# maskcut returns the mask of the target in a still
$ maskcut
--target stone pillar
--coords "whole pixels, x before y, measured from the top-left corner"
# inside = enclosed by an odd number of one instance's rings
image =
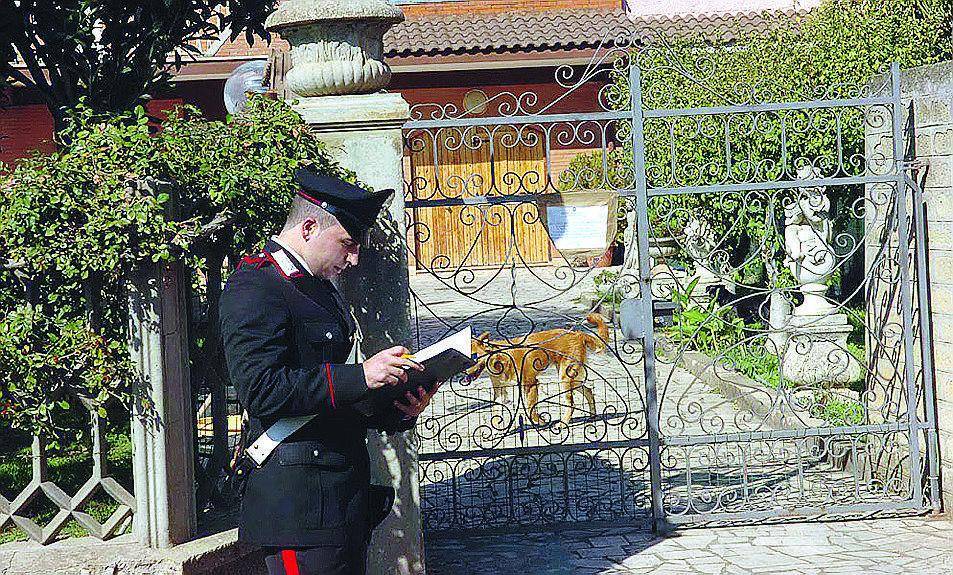
[[[333,96],[300,99],[296,109],[327,144],[342,165],[356,172],[362,182],[377,189],[397,189],[378,226],[372,232],[369,246],[362,249],[359,265],[342,276],[338,284],[341,291],[353,308],[364,337],[362,351],[367,355],[396,344],[410,345],[411,336],[409,283],[405,237],[401,127],[409,116],[409,107],[400,94],[379,93],[368,95]],[[368,442],[375,482],[392,485],[399,491],[395,510],[375,533],[369,553],[369,573],[377,575],[423,573],[423,563],[416,449],[408,434],[385,436],[372,432]]]
[[[409,282],[406,251],[402,167],[403,147],[401,129],[409,117],[409,106],[399,94],[378,92],[390,81],[390,70],[383,62],[382,36],[388,27],[404,19],[400,10],[384,0],[286,0],[265,24],[290,42],[292,65],[286,76],[288,86],[300,97],[294,107],[327,145],[338,162],[357,173],[359,180],[376,189],[393,189],[397,191],[371,235],[370,245],[362,250],[359,265],[339,279],[339,288],[351,305],[362,330],[365,355],[396,344],[411,343]],[[382,435],[371,431],[368,441],[374,483],[394,485],[398,494],[394,511],[376,531],[369,550],[368,572],[373,575],[399,575],[424,573],[417,454],[410,434]]]
[[[196,507],[194,489],[194,449],[195,413],[191,397],[188,355],[188,322],[185,297],[186,277],[182,262],[154,265],[131,271],[128,278],[129,328],[129,347],[136,378],[132,426],[136,512],[134,516],[135,533],[140,543],[150,547],[164,548],[188,541],[196,534]]]
[[[934,411],[939,437],[939,462],[944,510],[948,511],[953,503],[953,61],[903,70],[901,77],[901,95],[908,112],[913,112],[906,136],[908,145],[913,144],[913,156],[922,166],[915,176],[923,184],[928,242],[929,292],[931,307],[930,320],[933,338],[932,353],[936,384],[935,405],[926,408]],[[893,141],[883,131],[889,130],[889,123],[882,131],[867,127],[868,155],[883,149],[890,150]],[[868,259],[878,251],[877,238],[867,236]],[[918,298],[914,285],[914,302]],[[868,230],[874,222],[868,220]]]

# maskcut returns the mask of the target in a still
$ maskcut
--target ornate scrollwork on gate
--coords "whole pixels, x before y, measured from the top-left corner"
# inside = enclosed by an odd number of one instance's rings
[[[771,82],[736,83],[726,90],[711,89],[722,70],[710,51],[680,52],[652,35],[626,32],[608,38],[587,67],[557,69],[558,96],[505,92],[489,96],[485,109],[461,109],[452,103],[414,106],[406,130],[408,238],[418,337],[422,346],[467,324],[473,328],[482,371],[449,383],[419,426],[426,523],[436,529],[646,518],[682,523],[723,522],[924,508],[937,475],[926,457],[936,445],[920,436],[935,433],[932,416],[920,398],[932,389],[932,376],[919,368],[930,334],[920,329],[926,303],[916,288],[924,279],[918,189],[903,169],[897,68],[864,86],[833,85],[782,96]],[[618,195],[618,252],[580,262],[555,249],[539,208],[542,197],[597,191]],[[583,356],[552,348],[569,333],[600,341]],[[586,320],[599,311],[609,320],[606,331]],[[635,316],[647,331],[621,329]],[[627,341],[622,333],[645,333],[645,337]]]

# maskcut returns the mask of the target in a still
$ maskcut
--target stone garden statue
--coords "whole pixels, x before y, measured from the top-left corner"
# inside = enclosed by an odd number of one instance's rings
[[[697,216],[692,216],[688,221],[683,231],[685,250],[695,263],[696,275],[699,279],[698,284],[712,285],[718,282],[718,278],[711,270],[712,264],[709,260],[717,244],[713,236],[712,229],[707,219]]]
[[[626,228],[623,233],[624,251],[623,271],[637,274],[639,266],[638,248],[636,234],[637,225],[636,218],[636,212],[634,208],[631,209],[627,208],[625,217],[626,219]]]
[[[828,387],[842,386],[858,379],[862,371],[860,364],[847,350],[847,339],[852,330],[845,314],[836,313],[836,308],[825,297],[830,279],[837,268],[837,258],[831,245],[832,229],[829,216],[830,202],[823,186],[807,186],[797,188],[797,197],[785,210],[785,265],[791,270],[804,301],[795,308],[787,326],[788,331],[782,359],[782,376],[795,384]],[[814,166],[805,166],[798,169],[797,176],[799,180],[821,179],[822,175]]]
[[[827,291],[827,284],[838,264],[830,243],[832,238],[829,215],[830,203],[824,187],[814,186],[797,188],[798,196],[790,206],[785,207],[785,264],[791,271],[804,298],[803,303],[794,310],[795,315],[806,316],[820,316],[829,313],[832,307],[824,297]],[[810,165],[798,169],[798,179],[817,179],[821,177],[820,171]]]

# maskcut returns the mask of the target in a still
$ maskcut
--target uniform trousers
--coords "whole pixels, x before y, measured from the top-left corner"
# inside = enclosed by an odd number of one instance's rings
[[[365,575],[366,571],[367,552],[368,546],[366,541],[364,544],[349,548],[344,546],[326,546],[306,548],[286,549],[268,548],[265,560],[269,575]]]

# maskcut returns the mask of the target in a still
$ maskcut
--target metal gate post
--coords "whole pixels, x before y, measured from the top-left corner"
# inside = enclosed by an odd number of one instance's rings
[[[642,318],[644,329],[643,346],[647,433],[648,433],[653,527],[655,531],[662,531],[666,526],[663,508],[660,445],[660,419],[656,380],[653,302],[649,253],[649,235],[647,185],[645,158],[643,115],[641,91],[641,72],[637,62],[630,62],[629,75],[630,102],[632,114],[632,140],[636,195],[639,271],[639,281]]]
[[[922,189],[915,179],[907,176],[907,185],[912,193],[916,240],[917,290],[918,317],[920,330],[920,347],[922,366],[922,383],[924,390],[924,404],[928,429],[925,430],[927,442],[928,478],[930,485],[929,495],[931,506],[935,512],[940,512],[942,508],[939,479],[940,469],[938,449],[936,403],[935,398],[935,377],[933,359],[933,348],[931,315],[929,291],[929,276],[927,236]]]
[[[910,268],[908,221],[906,202],[906,175],[903,169],[904,147],[902,128],[903,109],[900,92],[900,71],[898,62],[894,62],[891,66],[894,159],[896,174],[896,203],[898,246],[898,261],[901,277],[900,283],[901,309],[903,325],[905,358],[904,372],[909,438],[908,437],[911,488],[913,504],[922,505],[923,498],[921,474],[919,435],[919,419],[917,413],[917,401],[918,397],[914,369],[914,355],[912,303],[909,266]]]

